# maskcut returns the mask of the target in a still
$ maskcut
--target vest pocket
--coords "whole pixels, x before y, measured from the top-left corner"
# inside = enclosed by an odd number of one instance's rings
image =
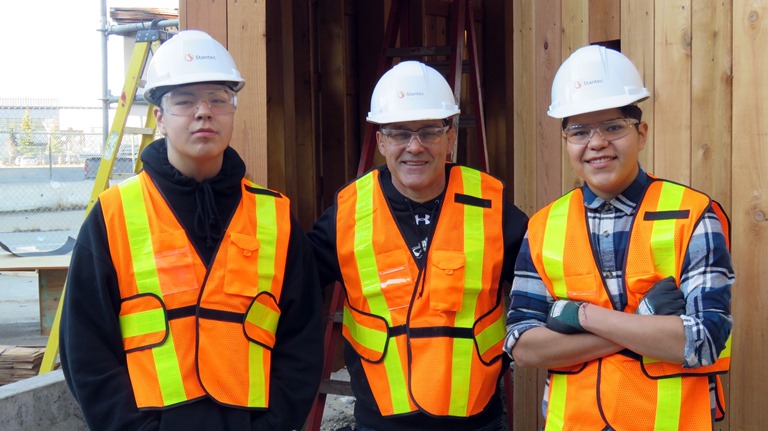
[[[168,336],[168,321],[166,311],[162,299],[153,294],[141,294],[123,300],[120,310],[119,323],[126,353],[154,347],[163,344]]]
[[[379,286],[372,285],[368,286],[363,286],[363,293],[366,297],[370,298],[380,294],[384,296],[389,310],[394,310],[406,307],[409,305],[413,293],[414,285],[414,281],[410,269],[408,255],[399,249],[380,254],[377,258],[379,265],[378,270]]]
[[[343,321],[342,334],[359,356],[366,361],[376,363],[383,359],[387,349],[389,338],[389,328],[385,319],[375,315],[358,311],[353,309],[346,304],[343,309]]]
[[[430,253],[428,278],[425,282],[429,285],[430,293],[430,307],[435,310],[457,312],[461,310],[463,298],[465,277],[465,257],[463,253],[451,251],[434,250]]]
[[[224,293],[252,297],[258,293],[259,288],[258,277],[264,275],[258,273],[258,256],[260,248],[260,241],[255,237],[234,232],[229,235],[229,240],[227,246],[227,257],[224,281]]]
[[[245,316],[243,324],[246,338],[269,349],[273,348],[275,344],[275,336],[281,313],[275,297],[270,292],[261,292],[254,299]]]
[[[574,301],[583,301],[592,302],[599,289],[601,289],[603,284],[601,279],[590,273],[589,275],[582,275],[568,276],[564,278],[565,284],[567,291],[567,299]],[[566,298],[558,298],[562,300]]]
[[[198,288],[191,249],[184,231],[179,230],[159,235],[157,241],[159,248],[154,254],[155,264],[163,296],[171,295],[184,292]],[[139,273],[141,265],[133,265],[137,268],[136,281],[148,279]]]
[[[496,310],[485,315],[475,323],[473,330],[473,334],[478,355],[483,363],[487,365],[491,363],[503,355],[503,344],[506,333],[506,329],[503,314],[499,309],[502,306],[498,306]]]

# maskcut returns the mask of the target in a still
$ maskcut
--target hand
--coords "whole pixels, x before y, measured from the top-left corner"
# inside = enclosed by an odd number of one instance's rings
[[[583,328],[579,322],[579,307],[583,303],[566,300],[558,300],[551,306],[547,319],[547,328],[554,331],[564,334],[574,334],[587,332]]]
[[[683,293],[678,287],[673,277],[668,277],[655,283],[641,300],[635,313],[642,315],[681,315],[685,313],[685,301]]]

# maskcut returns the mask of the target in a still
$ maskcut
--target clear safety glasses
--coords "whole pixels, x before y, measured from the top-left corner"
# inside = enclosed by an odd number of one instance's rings
[[[164,110],[172,115],[179,116],[192,117],[196,115],[204,101],[208,108],[212,115],[230,114],[236,111],[237,99],[236,93],[228,89],[224,89],[201,92],[195,92],[181,88],[170,91],[163,96],[162,100]]]
[[[596,132],[600,134],[602,138],[608,141],[618,140],[626,136],[634,125],[639,124],[638,120],[630,118],[621,118],[603,122],[596,125],[592,125],[574,124],[564,129],[563,133],[568,142],[575,145],[587,145],[591,140],[593,136]]]
[[[401,147],[405,147],[409,145],[414,138],[418,138],[419,141],[424,147],[436,144],[446,133],[449,130],[450,126],[446,126],[442,127],[425,127],[415,131],[400,129],[381,128],[381,133],[387,137],[394,146]]]

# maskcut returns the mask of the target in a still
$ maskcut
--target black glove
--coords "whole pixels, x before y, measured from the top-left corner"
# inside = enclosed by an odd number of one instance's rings
[[[580,325],[578,316],[579,308],[582,303],[566,300],[558,300],[551,306],[547,319],[547,328],[554,331],[564,334],[574,334],[588,332]]]
[[[642,299],[639,304],[635,314],[644,315],[681,315],[685,313],[685,301],[683,293],[678,287],[673,277],[668,277],[655,283]]]

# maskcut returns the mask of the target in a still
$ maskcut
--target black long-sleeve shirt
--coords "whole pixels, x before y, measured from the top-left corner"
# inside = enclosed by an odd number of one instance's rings
[[[60,327],[60,356],[66,380],[92,430],[281,430],[300,429],[308,413],[319,385],[323,358],[320,287],[310,246],[297,222],[292,220],[284,283],[279,305],[281,311],[272,358],[270,405],[267,410],[249,410],[224,406],[208,397],[162,410],[141,411],[137,409],[126,365],[126,359],[118,320],[120,297],[116,272],[111,260],[102,210],[98,201],[81,227],[70,265]],[[226,150],[221,172],[215,177],[200,183],[180,173],[168,163],[165,140],[158,140],[142,152],[144,168],[168,202],[201,259],[209,266],[241,197],[240,181],[245,173],[245,164],[232,148]]]
[[[470,418],[436,418],[421,412],[387,417],[381,415],[374,399],[359,357],[345,340],[344,355],[355,398],[355,418],[359,424],[379,430],[426,431],[474,430],[497,422],[502,417],[502,408],[498,390],[483,412]],[[382,189],[405,242],[411,250],[412,256],[420,266],[425,263],[432,232],[438,221],[443,195],[422,203],[410,200],[396,190],[392,183],[391,174],[386,167],[381,167],[379,176]],[[327,209],[308,234],[317,260],[321,282],[324,286],[336,281],[343,282],[336,250],[336,205]],[[511,282],[514,276],[514,263],[526,230],[528,218],[521,210],[509,202],[504,202],[502,226],[504,238],[504,253],[501,280]],[[451,166],[449,164],[446,168],[446,179]],[[502,360],[509,363],[505,354]]]

